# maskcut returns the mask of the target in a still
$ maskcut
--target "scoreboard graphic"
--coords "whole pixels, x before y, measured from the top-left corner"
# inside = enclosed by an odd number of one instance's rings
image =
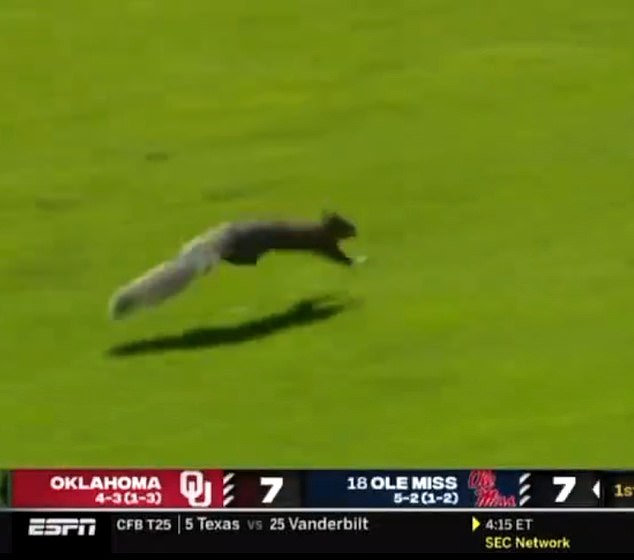
[[[0,552],[71,550],[114,552],[220,552],[224,551],[319,552],[379,552],[506,552],[551,551],[579,552],[634,551],[631,529],[634,524],[634,472],[476,469],[468,470],[280,470],[182,469],[23,470],[0,471]]]

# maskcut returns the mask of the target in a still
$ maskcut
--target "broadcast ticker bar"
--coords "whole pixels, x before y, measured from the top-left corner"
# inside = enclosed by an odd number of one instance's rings
[[[0,514],[0,552],[34,553],[79,552],[101,553],[196,552],[459,552],[634,552],[631,528],[634,523],[634,512],[610,512],[526,511],[518,509],[503,511],[413,511],[409,510],[336,512],[278,511],[268,509],[253,513],[225,510],[162,512],[143,511],[123,512],[96,510],[44,514],[40,512],[8,511]]]
[[[82,470],[78,469],[32,470],[5,471],[0,478],[0,503],[10,508],[55,508],[92,509],[126,508],[151,509],[213,508],[222,509],[245,508],[401,508],[405,509],[434,508],[446,509],[467,508],[597,508],[634,507],[634,471],[532,470],[475,469],[467,470],[377,470],[365,471],[343,470],[249,470],[223,469],[114,469]]]

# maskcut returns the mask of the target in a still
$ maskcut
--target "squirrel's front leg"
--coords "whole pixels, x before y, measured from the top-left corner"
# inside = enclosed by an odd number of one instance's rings
[[[350,257],[344,253],[338,245],[334,244],[335,245],[328,245],[320,248],[318,252],[322,254],[328,258],[336,262],[349,266],[353,265],[355,261]]]

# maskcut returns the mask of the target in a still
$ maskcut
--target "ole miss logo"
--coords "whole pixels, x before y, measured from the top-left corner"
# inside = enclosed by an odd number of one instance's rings
[[[515,496],[503,495],[496,486],[496,476],[493,470],[475,470],[470,472],[468,483],[469,489],[473,490],[475,494],[475,507],[514,507],[517,505]]]

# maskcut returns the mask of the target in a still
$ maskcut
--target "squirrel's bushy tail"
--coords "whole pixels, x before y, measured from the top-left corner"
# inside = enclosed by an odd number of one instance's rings
[[[157,305],[183,291],[194,280],[197,275],[196,269],[186,263],[180,263],[176,261],[170,261],[153,268],[144,274],[116,291],[109,302],[109,314],[112,319],[122,319],[143,308]]]
[[[115,320],[122,319],[141,309],[158,305],[184,291],[198,276],[206,274],[220,261],[219,257],[209,245],[202,242],[191,242],[181,253],[177,258],[154,267],[142,275],[117,290],[113,295],[109,303],[109,316]]]

